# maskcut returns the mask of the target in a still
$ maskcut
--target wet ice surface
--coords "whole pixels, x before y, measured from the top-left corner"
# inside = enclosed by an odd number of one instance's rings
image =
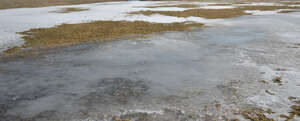
[[[195,4],[200,6],[196,8],[209,9],[230,9],[235,8],[239,6],[252,5],[259,5],[263,6],[272,5],[283,5],[278,3],[263,3],[252,2],[244,4],[235,4],[226,6],[218,5],[223,3],[205,2],[186,2],[182,1],[170,2],[140,1],[134,1],[128,2],[122,1],[124,2],[109,2],[105,3],[83,4],[79,5],[57,6],[46,7],[36,8],[23,8],[0,10],[0,52],[4,51],[15,46],[21,46],[24,42],[21,35],[16,33],[30,30],[28,29],[39,28],[52,27],[56,25],[60,25],[64,23],[80,23],[94,21],[98,20],[127,21],[143,21],[161,23],[188,22],[197,22],[205,24],[214,24],[224,21],[221,19],[209,19],[198,17],[178,17],[156,14],[149,16],[141,15],[143,14],[129,15],[128,13],[136,11],[144,11],[148,10],[155,11],[182,11],[195,8],[163,7],[153,8],[148,8],[144,6],[174,5],[179,4]],[[70,7],[88,9],[89,10],[77,12],[65,13],[56,13],[53,11],[59,11],[64,8],[68,8]],[[248,13],[252,13],[256,15],[277,14],[281,10],[275,11],[259,11],[247,11]],[[210,6],[212,4],[216,5]]]
[[[222,120],[236,118],[244,119],[234,113],[249,107],[255,107],[272,110],[276,113],[271,115],[275,120],[285,120],[278,115],[288,113],[291,103],[288,99],[289,96],[300,97],[300,83],[300,63],[299,48],[294,48],[294,44],[300,42],[300,13],[294,13],[281,15],[255,16],[241,17],[227,20],[215,26],[207,26],[192,32],[172,32],[155,35],[146,39],[125,40],[97,45],[83,45],[69,48],[48,54],[46,58],[31,58],[6,61],[2,59],[0,63],[0,120],[20,120],[25,118],[32,120],[111,120],[116,116],[124,119],[155,120]],[[282,85],[275,84],[270,80],[277,76],[282,76]],[[267,94],[266,90],[271,91],[274,95]],[[266,84],[257,80],[267,80]],[[275,71],[279,68],[285,71]]]

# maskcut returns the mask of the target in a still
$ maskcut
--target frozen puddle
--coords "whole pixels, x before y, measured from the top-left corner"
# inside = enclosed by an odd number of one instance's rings
[[[245,120],[238,112],[248,108],[271,109],[274,113],[267,115],[277,121],[286,120],[278,116],[282,114],[288,114],[292,102],[287,99],[291,96],[299,98],[300,94],[300,66],[299,48],[295,48],[295,43],[300,43],[300,15],[296,13],[282,15],[248,16],[225,20],[221,23],[211,27],[207,27],[191,32],[172,32],[155,35],[146,39],[126,40],[98,45],[83,45],[72,47],[47,54],[45,58],[34,58],[10,60],[1,59],[0,64],[0,120],[13,120],[64,121],[68,120],[81,121],[90,121],[126,119],[139,120],[143,119],[159,121],[168,120],[217,120],[236,119]],[[53,24],[47,17],[31,18],[24,19],[42,21],[37,26],[49,26]],[[17,9],[20,11],[29,10],[36,13],[47,13],[50,8],[35,8],[38,10],[24,9]],[[273,83],[272,79],[279,76],[283,79],[281,84]],[[19,30],[30,28],[29,24],[16,25]],[[80,22],[72,13],[68,17],[74,17],[71,22]],[[59,22],[63,22],[64,18],[57,17],[53,14]],[[85,16],[89,20],[87,15],[83,12],[78,18]],[[14,12],[8,10],[0,14]],[[49,7],[54,11],[57,7]],[[22,18],[22,14],[15,18]],[[17,22],[11,20],[6,23]],[[106,16],[117,18],[113,15]],[[294,118],[299,121],[299,116]],[[124,3],[112,3],[122,5]],[[2,22],[6,20],[1,18]]]

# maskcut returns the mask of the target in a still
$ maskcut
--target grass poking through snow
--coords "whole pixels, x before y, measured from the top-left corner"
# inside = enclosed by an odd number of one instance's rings
[[[167,7],[171,7],[186,8],[194,8],[199,7],[199,5],[193,4],[176,4],[174,5],[162,5],[148,6],[142,6],[145,8],[154,8]]]
[[[61,10],[53,11],[51,12],[58,13],[68,13],[75,12],[86,11],[90,9],[86,8],[62,8]]]
[[[75,24],[64,24],[50,28],[45,28],[33,29],[19,33],[25,36],[22,38],[25,40],[25,44],[21,47],[15,47],[6,51],[6,53],[11,54],[18,53],[23,48],[33,48],[46,49],[78,44],[93,41],[108,41],[120,39],[126,36],[137,37],[141,37],[141,35],[149,34],[158,32],[173,31],[182,31],[190,29],[196,27],[200,27],[204,24],[196,23],[172,23],[168,24],[160,23],[154,23],[139,21],[132,22],[124,21],[95,21],[95,22]]]
[[[250,10],[271,11],[273,10],[286,9],[290,11],[285,11],[282,13],[286,12],[290,12],[297,9],[300,9],[300,7],[290,6],[262,6],[259,5],[255,6],[241,6],[236,8],[228,9],[192,9],[181,11],[153,11],[149,10],[145,11],[138,11],[128,13],[130,14],[141,14],[149,16],[150,15],[154,14],[158,14],[170,16],[183,17],[188,17],[192,16],[197,17],[201,17],[209,19],[226,18],[230,18],[245,15],[251,15],[250,13],[246,13],[243,11]]]
[[[142,11],[132,12],[128,14],[138,14],[149,15],[147,16],[154,14],[160,14],[169,16],[184,17],[191,17],[189,16],[201,17],[210,19],[225,18],[230,18],[239,16],[244,15],[251,15],[249,14],[244,12],[244,11],[236,9],[188,9],[190,10],[178,11],[149,11],[151,10],[146,11]]]

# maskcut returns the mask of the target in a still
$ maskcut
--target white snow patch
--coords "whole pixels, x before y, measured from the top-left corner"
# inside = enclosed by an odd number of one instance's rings
[[[206,9],[232,9],[237,7],[234,6],[204,6],[199,8]]]
[[[182,11],[187,10],[190,8],[186,8],[172,7],[160,7],[156,8],[140,8],[140,10],[144,10],[145,12],[145,10],[156,11]]]
[[[283,4],[278,3],[264,2],[251,2],[249,3],[241,4],[237,4],[235,5],[244,6],[282,6]]]
[[[278,14],[278,12],[282,11],[280,10],[271,11],[267,11],[253,10],[246,10],[243,12],[248,13],[249,13],[253,15],[271,15]]]

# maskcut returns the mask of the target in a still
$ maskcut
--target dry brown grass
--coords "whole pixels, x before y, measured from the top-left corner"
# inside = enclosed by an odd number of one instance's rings
[[[188,9],[190,10],[180,11],[146,11],[142,11],[132,12],[128,14],[142,14],[146,15],[159,14],[170,16],[183,17],[191,17],[189,16],[201,17],[210,19],[225,18],[230,18],[239,16],[244,15],[251,15],[243,11],[238,9]]]
[[[146,8],[154,8],[167,7],[173,7],[186,8],[194,8],[199,7],[199,5],[193,4],[176,4],[174,5],[161,5],[155,6],[157,5],[153,6],[143,6]]]
[[[247,10],[256,10],[265,11],[269,11],[281,9],[299,9],[300,7],[285,6],[242,6],[238,9]]]
[[[53,11],[51,12],[58,13],[68,13],[75,12],[86,11],[90,9],[86,8],[62,8],[61,10]]]
[[[191,9],[183,11],[149,11],[151,10],[145,11],[139,11],[128,13],[131,14],[141,14],[149,16],[149,15],[156,14],[160,14],[169,16],[184,17],[191,17],[189,16],[201,17],[210,19],[225,18],[230,18],[245,15],[252,15],[248,13],[243,12],[246,10],[253,10],[268,11],[282,9],[289,9],[289,11],[285,11],[282,13],[286,12],[290,12],[293,10],[300,9],[300,7],[284,6],[239,6],[241,7],[230,9]]]
[[[65,5],[81,4],[92,3],[114,1],[123,1],[121,0],[0,0],[0,9],[18,8],[25,8],[42,7],[48,6]]]
[[[214,4],[208,4],[208,6],[231,6],[233,4],[225,3],[218,3]]]
[[[300,5],[300,1],[285,1],[281,2],[282,4],[289,5]]]
[[[25,44],[21,47],[15,47],[6,51],[6,53],[11,54],[18,53],[23,48],[28,48],[47,49],[59,47],[63,46],[74,45],[87,42],[96,41],[107,41],[120,39],[126,36],[139,37],[142,35],[154,33],[158,32],[173,31],[180,31],[187,30],[194,27],[200,27],[204,24],[196,23],[173,23],[169,24],[157,23],[152,23],[140,21],[131,22],[125,21],[95,21],[95,22],[76,24],[63,24],[55,27],[49,28],[32,29],[21,33],[20,34],[24,35],[23,39],[25,40]]]
[[[285,13],[298,12],[295,10],[283,10],[281,11],[277,13]]]
[[[243,117],[252,121],[274,121],[274,119],[270,118],[269,118],[264,114],[268,113],[269,114],[274,113],[270,110],[267,110],[267,111],[260,109],[248,109],[241,112],[241,113]]]
[[[294,97],[292,98],[294,99],[290,99],[289,97],[289,100],[293,101],[294,104],[291,106],[289,107],[291,108],[289,112],[289,115],[281,114],[280,116],[281,118],[285,118],[286,120],[284,121],[289,121],[293,120],[295,116],[296,116],[300,117],[300,100]]]

